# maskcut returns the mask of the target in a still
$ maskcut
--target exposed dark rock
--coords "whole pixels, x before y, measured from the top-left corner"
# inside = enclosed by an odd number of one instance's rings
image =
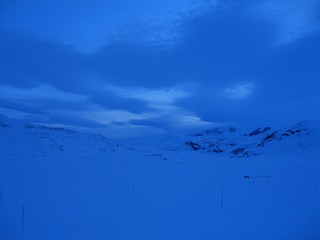
[[[196,151],[202,148],[201,147],[199,144],[198,144],[191,141],[187,141],[186,143],[185,141],[185,144],[191,146],[194,151]]]
[[[265,137],[262,141],[263,142],[269,141],[276,138],[276,132],[273,133]]]
[[[42,129],[56,131],[63,131],[67,133],[76,133],[76,131],[71,130],[59,127],[52,127],[37,125],[29,124],[25,124],[24,126],[25,128],[38,129]]]
[[[231,153],[236,155],[240,153],[245,153],[245,148],[243,147],[235,149],[232,151],[231,152]]]
[[[224,151],[220,148],[219,144],[211,144],[210,146],[209,144],[208,151],[210,152],[221,153]]]
[[[215,143],[211,143],[208,147],[208,151],[210,152],[221,153],[224,151],[221,149],[221,143],[219,142]]]
[[[231,132],[236,132],[236,129],[234,127],[230,127],[229,130]]]
[[[272,128],[268,127],[264,127],[266,128],[261,129],[263,128],[259,128],[250,133],[249,136],[254,136],[258,135],[262,133],[264,133],[270,130]]]
[[[296,132],[294,130],[290,129],[286,131],[288,132],[286,133],[295,134]]]
[[[193,136],[195,137],[204,136],[204,134],[200,133],[198,134],[194,134]]]

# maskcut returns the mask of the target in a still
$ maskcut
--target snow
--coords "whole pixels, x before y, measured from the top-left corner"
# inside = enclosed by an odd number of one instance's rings
[[[299,240],[303,239],[320,240],[320,122],[314,121],[303,122],[285,129],[252,130],[248,131],[226,128],[205,131],[184,136],[175,136],[142,138],[122,144],[98,135],[84,134],[63,129],[1,121],[0,130],[0,239],[9,240],[103,239],[120,240],[134,239],[145,240],[158,239],[179,240],[207,239],[228,240]],[[202,147],[196,151],[186,143],[190,141],[198,144]],[[248,154],[235,154],[231,152],[238,148],[244,148]],[[222,151],[213,151],[212,144],[219,147]]]

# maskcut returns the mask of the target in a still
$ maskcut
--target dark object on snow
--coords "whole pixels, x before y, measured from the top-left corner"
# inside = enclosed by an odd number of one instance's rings
[[[235,154],[244,153],[245,148],[236,148],[238,149],[233,149],[235,150],[231,151],[231,153],[237,155]]]
[[[191,141],[187,141],[186,143],[185,141],[185,144],[191,146],[194,151],[196,151],[202,148],[201,147],[199,144],[198,144]]]
[[[270,130],[272,128],[268,127],[266,127],[263,129],[259,128],[250,133],[249,136],[255,136],[262,133],[266,133],[265,132]]]

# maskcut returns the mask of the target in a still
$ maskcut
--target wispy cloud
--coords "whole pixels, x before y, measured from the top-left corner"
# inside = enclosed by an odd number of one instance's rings
[[[28,112],[20,111],[8,108],[0,107],[0,113],[7,117],[15,119],[24,119],[24,120],[29,118],[33,118],[35,117],[39,119],[39,116],[41,120],[42,117],[38,115],[32,114]]]
[[[181,27],[186,19],[204,15],[213,11],[221,4],[216,0],[177,0],[175,1],[161,1],[157,3],[152,2],[153,7],[151,12],[155,12],[155,14],[144,15],[139,13],[139,17],[132,18],[119,27],[111,37],[112,41],[121,41],[124,39],[134,42],[140,42],[150,47],[165,48],[169,48],[179,43],[184,38],[184,32]]]
[[[89,96],[62,91],[49,85],[43,85],[29,89],[5,86],[0,87],[0,99],[4,102],[8,102],[25,105],[21,110],[14,110],[4,107],[0,108],[0,111],[7,116],[18,119],[38,119],[39,123],[72,127],[72,129],[80,129],[85,130],[87,125],[92,125],[93,132],[98,129],[104,133],[103,127],[115,132],[122,131],[122,133],[118,132],[119,136],[127,135],[130,136],[140,133],[138,130],[143,130],[144,134],[150,133],[163,133],[168,126],[174,127],[192,127],[203,126],[211,123],[203,121],[200,118],[188,110],[181,107],[177,106],[177,102],[182,99],[192,97],[192,92],[175,87],[169,88],[151,89],[139,87],[134,88],[115,86],[108,86],[103,89],[107,100],[110,92],[120,98],[144,101],[147,107],[141,113],[134,113],[125,107],[121,108],[107,108],[92,102]],[[80,107],[71,109],[60,104],[48,104],[52,102],[73,102]],[[39,106],[42,110],[42,117],[34,113],[28,113],[34,108]],[[157,126],[151,126],[150,123],[156,121],[158,121]],[[79,126],[70,124],[79,122]],[[62,120],[62,124],[58,122]]]
[[[181,107],[177,106],[177,102],[182,99],[189,98],[194,94],[189,91],[184,90],[175,87],[162,89],[133,88],[116,87],[114,86],[110,86],[105,89],[113,92],[121,97],[126,98],[138,99],[147,102],[147,104],[150,108],[152,110],[141,115],[137,115],[137,118],[132,117],[131,120],[142,120],[146,121],[154,119],[161,119],[167,122],[166,124],[171,125],[180,126],[198,126],[207,125],[211,123],[204,121],[193,113]]]
[[[180,99],[189,97],[193,94],[192,93],[179,89],[173,87],[173,88],[158,89],[136,88],[128,88],[112,86],[108,86],[105,90],[111,91],[120,96],[120,97],[127,98],[137,99],[145,101],[149,103],[151,107],[158,109],[160,106],[164,106],[173,105],[174,103]]]
[[[200,14],[209,10],[215,4],[216,0],[178,0],[146,1],[142,0],[130,1],[103,1],[99,0],[83,1],[72,0],[66,1],[54,1],[50,0],[44,1],[30,0],[28,1],[8,1],[4,12],[0,7],[0,20],[10,27],[17,29],[22,29],[36,33],[41,32],[46,38],[55,40],[64,44],[75,46],[81,52],[91,53],[103,46],[115,40],[127,40],[144,42],[149,44],[158,45],[168,44],[178,38],[177,29],[180,25],[181,21],[188,15],[193,14]],[[50,21],[43,20],[49,18]]]
[[[253,94],[254,88],[254,84],[250,83],[242,83],[244,84],[239,84],[229,87],[226,88],[223,92],[224,96],[230,99],[237,100],[241,100],[245,99],[249,97]]]
[[[83,95],[73,93],[69,93],[64,91],[59,90],[53,87],[48,85],[44,85],[37,87],[27,89],[23,88],[18,88],[6,86],[1,86],[0,84],[0,98],[4,99],[17,100],[15,101],[24,100],[51,100],[74,101],[86,101],[87,97]]]
[[[100,108],[95,110],[91,108],[90,110],[80,112],[79,116],[81,116],[105,125],[112,124],[124,124],[134,120],[141,120],[148,119],[153,116],[152,114],[148,113],[143,113],[137,114],[123,109],[119,109],[113,110]]]
[[[320,3],[318,0],[287,0],[279,1],[274,0],[270,1],[263,1],[255,10],[257,14],[261,17],[262,16],[272,21],[276,27],[278,32],[278,44],[286,44],[292,42],[301,38],[308,34],[320,29],[320,23],[317,14],[319,13]]]

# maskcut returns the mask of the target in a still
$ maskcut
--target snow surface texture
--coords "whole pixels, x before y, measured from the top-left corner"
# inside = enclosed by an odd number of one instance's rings
[[[188,135],[138,139],[128,144],[122,145],[107,138],[97,135],[83,134],[59,128],[51,128],[29,124],[21,125],[11,122],[0,122],[0,240],[66,240],[75,239],[106,240],[127,240],[131,239],[146,240],[278,240],[320,240],[320,122],[313,122],[303,122],[289,128],[278,130],[266,127],[244,132],[234,128],[218,128]]]

